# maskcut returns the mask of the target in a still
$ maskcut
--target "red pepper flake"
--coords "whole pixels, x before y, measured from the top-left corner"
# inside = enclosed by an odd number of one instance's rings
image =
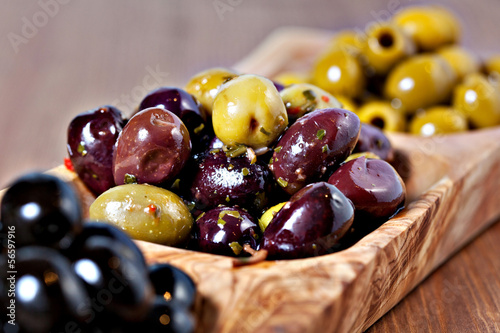
[[[66,168],[70,171],[74,172],[74,168],[70,159],[68,158],[64,158],[64,164]]]
[[[149,212],[154,213],[155,213],[157,209],[156,205],[152,204],[151,204],[148,206]]]
[[[322,95],[321,98],[324,102],[329,102],[330,100],[330,98],[328,96],[324,95]]]

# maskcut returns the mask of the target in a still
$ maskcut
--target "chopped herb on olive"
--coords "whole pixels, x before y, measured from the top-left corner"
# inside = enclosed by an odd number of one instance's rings
[[[126,173],[124,179],[125,184],[137,184],[137,178],[133,175]]]
[[[311,90],[309,89],[304,91],[303,90],[303,94],[307,100],[311,101],[315,101],[316,97],[315,93]]]
[[[328,152],[328,145],[324,145],[322,148],[322,152],[324,153]]]
[[[282,187],[286,187],[288,186],[288,182],[282,178],[280,176],[277,181],[280,186]]]
[[[235,255],[239,255],[243,249],[243,247],[237,242],[233,242],[229,244],[229,245],[233,251]]]
[[[83,156],[85,156],[87,153],[85,146],[85,144],[82,140],[77,147],[77,152],[81,154]]]
[[[267,131],[266,131],[264,127],[260,127],[260,132],[262,132],[264,134],[269,136],[271,133]]]
[[[277,153],[279,153],[281,151],[282,147],[283,146],[279,146],[277,147],[273,150]]]
[[[319,140],[322,140],[326,134],[326,130],[322,129],[318,130],[316,135]]]
[[[245,145],[239,145],[234,147],[228,148],[228,150],[226,152],[226,156],[229,157],[236,157],[241,155],[245,153],[247,149]]]
[[[243,176],[247,176],[249,173],[249,169],[245,167],[245,168],[242,169],[242,172]]]
[[[202,122],[200,125],[193,130],[195,134],[197,134],[203,130],[205,126]]]

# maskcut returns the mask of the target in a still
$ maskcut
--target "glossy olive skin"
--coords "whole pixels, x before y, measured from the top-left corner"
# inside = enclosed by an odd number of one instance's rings
[[[480,64],[477,58],[473,53],[462,47],[457,45],[451,45],[439,49],[437,53],[451,66],[459,80],[463,79],[467,75],[473,73],[478,72],[480,68]]]
[[[71,122],[68,128],[67,135],[67,148],[69,156],[75,171],[79,177],[94,193],[99,194],[115,185],[113,175],[112,163],[115,146],[116,141],[125,123],[119,110],[111,106],[103,106],[96,109],[77,115]]]
[[[82,230],[81,209],[79,198],[71,186],[55,176],[39,173],[34,173],[23,176],[15,181],[5,193],[1,203],[2,233],[6,234],[11,227],[15,227],[16,235],[15,243],[17,248],[29,245],[40,245],[63,249],[69,247],[72,241]]]
[[[154,290],[145,270],[141,265],[138,265],[123,254],[127,250],[127,246],[119,242],[104,236],[97,235],[88,238],[83,244],[80,251],[81,257],[76,259],[74,263],[74,271],[85,283],[87,289],[92,298],[96,299],[101,290],[109,290],[110,300],[101,305],[108,311],[128,321],[138,321],[143,319],[147,314],[154,300]]]
[[[360,134],[356,145],[353,151],[353,155],[355,153],[370,152],[376,154],[380,158],[387,161],[391,161],[393,158],[393,151],[392,146],[389,140],[385,134],[377,127],[366,123],[362,123],[361,128]]]
[[[16,322],[28,332],[49,332],[54,324],[61,318],[68,316],[78,323],[89,319],[92,313],[91,300],[85,289],[85,285],[72,270],[70,261],[53,249],[36,246],[28,246],[18,250],[16,254]],[[6,280],[2,278],[2,282]]]
[[[357,113],[362,123],[369,124],[388,132],[400,131],[404,131],[405,127],[405,121],[404,112],[400,109],[394,108],[389,101],[382,101],[374,100],[366,103],[357,110]]]
[[[155,294],[164,298],[168,302],[174,300],[177,305],[187,308],[193,307],[196,296],[196,287],[192,279],[183,271],[169,264],[156,264],[149,267],[149,278],[151,281],[155,290]]]
[[[412,134],[424,136],[428,136],[466,131],[468,128],[467,118],[461,113],[448,106],[434,106],[416,114],[412,119],[409,125],[409,130]]]
[[[378,220],[388,218],[398,211],[404,204],[406,193],[406,188],[400,176],[390,164],[385,161],[377,159],[368,159],[364,156],[345,163],[338,168],[330,177],[328,182],[338,188],[345,196],[351,200],[355,207],[356,211],[356,219],[362,216],[367,219],[374,219]]]
[[[325,109],[313,111],[298,119],[285,133],[276,145],[272,161],[269,167],[277,182],[289,194],[293,194],[306,185],[320,179],[340,165],[351,153],[358,139],[361,125],[358,117],[352,112],[341,109]]]
[[[248,157],[244,156],[232,157],[227,157],[222,150],[215,149],[207,154],[198,166],[198,168],[194,175],[192,183],[190,187],[190,193],[198,208],[203,210],[215,207],[220,204],[229,205],[236,205],[253,210],[259,210],[265,207],[268,201],[268,195],[273,188],[273,180],[267,165],[259,161],[252,164]]]
[[[385,83],[384,92],[385,96],[389,99],[398,99],[401,103],[404,110],[410,114],[418,109],[427,107],[447,101],[450,98],[452,90],[456,82],[457,77],[449,63],[440,56],[433,54],[422,54],[407,59],[396,66],[389,74]]]
[[[307,186],[295,194],[291,198],[276,215],[264,232],[259,249],[268,250],[268,259],[288,259],[308,257],[327,253],[330,248],[335,245],[350,228],[354,218],[354,209],[352,204],[336,187],[324,182],[319,182]]]
[[[204,252],[233,256],[237,256],[245,254],[242,250],[244,244],[249,244],[252,248],[256,249],[258,243],[259,233],[259,227],[250,214],[241,208],[235,207],[220,206],[208,211],[197,219],[195,228],[194,237],[198,249]]]
[[[204,110],[198,102],[188,93],[180,88],[168,87],[161,87],[151,92],[141,101],[138,111],[153,107],[161,107],[173,113],[180,118],[188,130],[193,147],[193,151],[203,149],[207,142],[211,137],[211,126],[205,122],[206,115]]]
[[[174,179],[189,158],[191,150],[191,145],[189,133],[182,121],[173,113],[162,108],[156,107],[143,110],[133,116],[124,128],[118,139],[113,163],[114,179],[117,185],[125,184],[127,179],[132,178],[138,183],[160,184]]]
[[[112,188],[99,196],[90,207],[89,212],[91,219],[112,224],[122,229],[132,238],[171,246],[180,246],[187,240],[194,220],[182,199],[172,192],[155,186],[142,184],[127,184]]]

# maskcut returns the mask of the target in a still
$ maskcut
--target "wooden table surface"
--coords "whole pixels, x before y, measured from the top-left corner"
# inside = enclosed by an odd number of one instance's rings
[[[60,164],[65,156],[66,126],[77,113],[105,104],[115,104],[128,115],[147,91],[161,85],[183,86],[190,76],[203,69],[215,66],[230,66],[247,55],[271,32],[278,27],[294,25],[339,30],[343,28],[364,29],[367,23],[386,18],[396,9],[421,2],[416,0],[356,0],[352,1],[248,0],[153,0],[143,1],[121,0],[61,0],[15,1],[3,0],[0,15],[0,189],[6,186],[14,177],[29,170],[45,170]],[[436,271],[392,310],[370,328],[368,332],[424,332],[431,331],[454,332],[500,332],[500,223],[496,223]],[[454,10],[464,24],[463,44],[482,56],[500,52],[498,21],[500,17],[500,2],[496,0],[449,0],[438,2]]]

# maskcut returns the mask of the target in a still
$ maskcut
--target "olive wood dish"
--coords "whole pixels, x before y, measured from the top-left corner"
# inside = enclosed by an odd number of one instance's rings
[[[500,127],[461,134],[423,138],[402,134],[389,134],[397,156],[396,167],[405,181],[408,193],[406,209],[348,249],[314,258],[263,262],[235,268],[232,258],[158,245],[145,242],[138,242],[148,262],[169,262],[186,271],[197,284],[199,295],[196,305],[199,332],[354,332],[364,331],[394,306],[432,271],[496,220],[500,215],[500,198],[497,194],[500,187]],[[331,33],[309,29],[289,28],[276,31],[250,56],[234,67],[239,71],[272,76],[284,71],[307,69],[330,37]],[[61,165],[50,172],[74,184],[79,193],[86,212],[95,198],[74,174]]]

